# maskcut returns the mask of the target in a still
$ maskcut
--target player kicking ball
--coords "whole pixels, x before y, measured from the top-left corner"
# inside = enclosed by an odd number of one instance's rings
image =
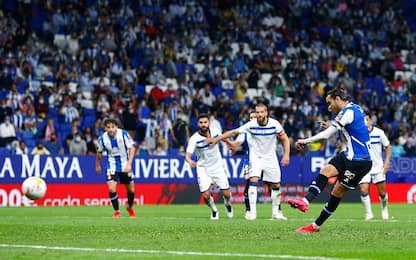
[[[305,198],[299,199],[287,200],[290,206],[304,212],[308,211],[309,205],[324,188],[328,182],[328,179],[337,176],[338,178],[333,189],[329,200],[324,207],[319,216],[314,222],[306,226],[298,228],[295,232],[306,233],[319,232],[322,225],[336,210],[340,202],[347,190],[355,188],[366,174],[370,171],[372,164],[370,153],[371,146],[368,127],[367,127],[364,113],[361,107],[351,102],[342,88],[336,88],[331,90],[327,93],[326,100],[328,106],[328,110],[336,114],[335,119],[330,126],[321,132],[307,139],[300,139],[296,141],[295,145],[297,149],[302,149],[306,144],[329,138],[340,130],[342,131],[347,141],[347,150],[338,154],[330,160],[329,164],[321,169],[320,173],[311,184]]]

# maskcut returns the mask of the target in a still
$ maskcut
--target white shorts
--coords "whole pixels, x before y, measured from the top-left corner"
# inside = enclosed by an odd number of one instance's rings
[[[276,156],[276,158],[272,159],[268,158],[259,158],[250,160],[251,166],[250,177],[257,177],[261,178],[261,175],[263,180],[263,181],[273,183],[280,183],[281,179],[281,172],[279,163]]]
[[[386,178],[386,176],[383,172],[379,172],[377,173],[369,173],[365,175],[359,183],[359,184],[368,183],[372,183],[377,184],[375,183],[385,182]]]
[[[222,161],[213,165],[208,167],[202,166],[197,166],[197,171],[198,183],[200,191],[201,192],[207,191],[211,186],[213,184],[217,185],[221,190],[229,189],[230,188],[228,178],[226,174],[225,167]]]

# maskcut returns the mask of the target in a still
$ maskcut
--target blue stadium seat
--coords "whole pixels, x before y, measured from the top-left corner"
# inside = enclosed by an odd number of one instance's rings
[[[22,137],[23,139],[26,143],[27,147],[32,148],[36,146],[36,140],[35,136],[32,131],[28,130],[26,130],[22,132]]]
[[[12,152],[8,149],[4,147],[0,147],[0,155],[10,155],[11,153]]]
[[[138,99],[140,99],[144,96],[145,92],[145,86],[143,85],[136,85],[134,89]]]

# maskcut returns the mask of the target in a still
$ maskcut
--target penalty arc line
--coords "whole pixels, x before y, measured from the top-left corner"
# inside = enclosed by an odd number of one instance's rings
[[[358,260],[360,259],[342,258],[325,257],[315,256],[307,256],[285,255],[261,254],[228,253],[201,252],[184,251],[158,250],[127,249],[115,248],[93,248],[71,247],[53,246],[31,245],[2,244],[0,244],[0,247],[7,248],[19,248],[53,250],[71,251],[94,252],[110,252],[123,253],[154,254],[177,255],[204,256],[234,257],[247,257],[254,258],[252,257],[267,258],[289,259],[316,260]]]

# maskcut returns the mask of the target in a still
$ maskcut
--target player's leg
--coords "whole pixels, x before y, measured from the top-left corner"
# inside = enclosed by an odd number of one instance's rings
[[[218,210],[215,204],[215,202],[209,190],[204,190],[206,191],[201,192],[201,195],[205,203],[211,210],[211,220],[217,220],[219,219],[219,215]]]
[[[273,219],[282,220],[287,220],[287,219],[283,214],[281,208],[281,198],[280,183],[271,183],[270,186],[270,195],[272,203],[272,217]]]
[[[228,179],[225,168],[225,165],[221,163],[222,164],[214,168],[212,172],[210,170],[209,175],[212,177],[213,183],[217,185],[220,189],[221,190],[228,219],[229,218],[233,218],[233,209],[231,204],[231,200],[232,196],[231,193]],[[221,170],[218,169],[223,169]]]
[[[135,218],[136,216],[136,214],[133,208],[135,193],[135,189],[134,182],[132,178],[132,174],[131,172],[129,173],[119,173],[120,183],[125,185],[127,193],[127,204],[126,210],[127,210],[130,217],[131,218]]]
[[[387,207],[388,201],[388,193],[387,195],[385,181],[386,180],[385,175],[383,172],[380,173],[374,176],[374,182],[376,186],[379,196],[381,207],[382,219],[385,220],[389,219],[389,215]]]
[[[107,175],[107,185],[109,193],[109,197],[112,204],[112,206],[114,210],[113,218],[119,218],[121,215],[119,207],[119,204],[117,192],[117,179],[116,175]]]
[[[358,185],[361,180],[370,170],[372,165],[371,161],[350,161],[345,158],[345,156],[342,156],[343,164],[346,170],[340,173],[339,179],[336,183],[331,193],[330,199],[328,201],[325,205],[318,218],[311,224],[307,226],[299,228],[295,231],[299,232],[317,232],[320,230],[320,226],[335,212],[340,202],[347,190],[353,189]],[[337,168],[342,165],[341,163]]]
[[[250,206],[248,194],[249,184],[249,180],[248,178],[245,182],[244,195],[245,211],[245,212],[249,212],[250,210]]]
[[[206,168],[202,167],[197,167],[198,183],[201,194],[202,197],[205,203],[211,210],[211,220],[215,220],[219,219],[219,214],[213,198],[209,190],[211,186],[211,183],[213,183],[213,180],[207,175]]]
[[[365,210],[365,220],[369,220],[373,219],[373,214],[371,206],[371,202],[369,194],[369,191],[371,179],[371,175],[369,174],[365,175],[359,184],[360,193],[360,197]]]
[[[221,189],[222,195],[223,195],[224,205],[226,209],[228,219],[229,218],[233,218],[233,210],[231,202],[231,199],[232,197],[230,189],[229,188],[227,189]]]
[[[262,171],[262,164],[261,160],[251,161],[251,166],[250,177],[248,185],[248,195],[250,208],[250,212],[244,217],[248,220],[255,220],[257,216],[257,210],[256,206],[257,202],[257,187]]]
[[[248,194],[250,210],[249,214],[246,214],[245,218],[248,220],[255,220],[257,215],[256,205],[257,199],[257,186],[259,178],[260,177],[250,177],[249,182]]]
[[[307,193],[305,197],[301,199],[291,199],[287,201],[289,205],[294,208],[298,208],[300,211],[305,212],[309,209],[309,203],[315,199],[317,195],[321,193],[327,184],[330,177],[338,176],[339,172],[345,172],[345,163],[343,157],[343,153],[337,155],[330,160],[329,164],[322,168],[320,172],[315,179],[310,185]]]
[[[245,211],[246,213],[250,211],[250,207],[248,195],[249,183],[251,167],[250,162],[249,164],[248,160],[244,162],[243,169],[242,169],[245,181],[244,196]]]
[[[268,184],[269,192],[272,204],[272,218],[280,220],[287,220],[287,218],[283,216],[281,209],[281,194],[280,187],[281,173],[279,164],[276,157],[274,160],[270,160],[266,163],[262,172],[262,178],[264,182]]]

